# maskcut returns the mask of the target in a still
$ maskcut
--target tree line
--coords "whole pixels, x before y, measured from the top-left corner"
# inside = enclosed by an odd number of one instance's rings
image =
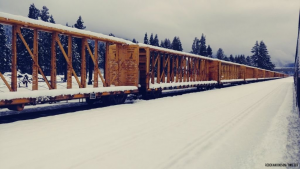
[[[212,49],[210,45],[206,45],[206,38],[203,33],[200,38],[194,38],[190,53],[203,56],[247,65],[270,70],[273,70],[275,66],[271,61],[271,57],[268,52],[267,47],[263,41],[256,42],[251,51],[253,55],[249,56],[246,56],[242,54],[233,56],[232,53],[229,57],[225,55],[222,48],[218,48],[216,55],[213,55]],[[51,51],[51,41],[52,33],[39,31],[38,34],[38,60],[39,64],[46,75],[50,75]],[[0,62],[0,72],[11,72],[11,37],[4,31],[8,28],[0,24],[0,49],[1,53]],[[32,72],[32,60],[21,39],[17,36],[17,68],[19,72],[31,74]],[[150,38],[148,38],[148,34],[145,32],[144,40],[144,44],[146,44],[179,51],[184,51],[179,37],[175,36],[172,41],[166,37],[164,40],[159,41],[158,36],[159,35],[151,33]],[[39,20],[46,22],[55,23],[54,17],[49,13],[49,9],[45,6],[40,9],[36,8],[34,4],[30,4],[28,17],[32,19]],[[76,74],[80,76],[81,70],[81,38],[72,37],[72,63]],[[66,80],[67,70],[67,64],[61,51],[57,44],[56,47],[57,75],[64,75]],[[98,48],[99,67],[104,69],[105,61],[105,43],[99,41]],[[31,50],[33,49],[33,30],[25,28],[21,28],[22,35],[23,35]],[[87,63],[86,67],[89,74],[89,83],[91,83],[93,64],[88,52],[86,51],[86,57]],[[79,16],[76,22],[72,25],[66,24],[66,26],[73,27],[77,29],[87,29],[81,16]],[[65,35],[59,35],[59,38],[65,51],[67,51],[68,43],[68,37]],[[94,41],[89,40],[88,43],[90,47],[92,51],[95,45]],[[136,38],[131,41],[137,44]],[[111,32],[109,36],[115,36]]]
[[[242,54],[240,55],[233,56],[232,54],[228,57],[225,55],[223,49],[221,48],[218,49],[216,56],[218,59],[236,63],[243,64],[250,66],[256,67],[269,70],[274,70],[275,66],[271,61],[271,57],[268,52],[267,47],[263,41],[259,41],[261,42],[259,44],[257,40],[251,51],[252,55],[250,56],[246,56]]]
[[[242,64],[260,68],[270,70],[274,70],[275,65],[271,62],[271,57],[268,52],[267,47],[263,41],[262,40],[259,44],[257,40],[251,51],[253,55],[249,56],[246,56],[243,54],[233,56],[232,53],[229,57],[225,55],[223,49],[221,48],[218,49],[216,54],[214,57],[213,54],[212,49],[210,45],[206,45],[206,38],[204,34],[202,34],[200,38],[195,37],[194,41],[193,39],[192,49],[190,53],[207,57],[211,58],[215,58],[226,61]],[[169,39],[165,38],[167,39],[161,41],[160,46],[159,43],[158,37],[157,33],[153,38],[153,36],[152,32],[149,41],[148,39],[147,32],[144,37],[144,44],[148,44],[150,45],[157,46],[165,48],[170,49],[181,51],[183,50],[181,42],[179,37],[175,36],[172,42]]]

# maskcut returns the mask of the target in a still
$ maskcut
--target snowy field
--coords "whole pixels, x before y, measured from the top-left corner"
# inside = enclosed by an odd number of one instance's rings
[[[0,168],[86,168],[119,169],[197,169],[201,168],[208,169],[273,168],[265,167],[266,163],[299,163],[299,140],[300,136],[299,115],[294,111],[293,94],[293,78],[286,78],[277,80],[256,83],[181,95],[172,97],[166,97],[150,101],[137,100],[132,104],[128,104],[97,108],[83,111],[14,122],[0,125]],[[40,109],[31,107],[32,111]]]

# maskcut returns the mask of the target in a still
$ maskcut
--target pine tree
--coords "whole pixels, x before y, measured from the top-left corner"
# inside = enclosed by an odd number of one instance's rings
[[[235,62],[235,60],[232,54],[231,54],[229,58],[229,59],[231,62]]]
[[[205,37],[202,33],[202,35],[199,41],[200,45],[199,43],[200,46],[199,53],[199,55],[203,56],[207,56],[206,41]]]
[[[182,45],[180,39],[180,38],[175,36],[172,43],[172,48],[173,50],[182,51],[183,50]]]
[[[172,49],[172,45],[170,39],[167,39],[167,37],[164,41],[164,47],[168,49]]]
[[[52,15],[51,14],[49,22],[52,23],[56,24],[55,23],[55,21]]]
[[[263,41],[261,41],[259,47],[259,56],[258,67],[265,69],[272,70],[274,69],[275,65],[271,62],[269,53],[268,52],[267,47]]]
[[[211,45],[208,45],[207,50],[207,56],[211,58],[212,58],[212,53],[213,55],[211,47],[209,46]]]
[[[154,41],[153,34],[151,32],[150,41],[150,45],[154,45]]]
[[[74,25],[74,27],[78,29],[82,29],[82,30],[86,28],[87,27],[82,24],[84,23],[81,16],[80,15],[77,21]]]
[[[239,55],[235,55],[234,59],[235,61],[235,63],[240,63],[240,59]]]
[[[144,44],[149,44],[148,37],[147,38],[147,33],[145,33],[144,42]]]
[[[114,37],[116,36],[112,33],[111,33],[108,35]]]
[[[226,61],[230,61],[230,60],[225,54],[224,60]]]
[[[39,14],[40,14],[39,10],[35,7],[34,3],[32,4],[31,4],[29,8],[29,12],[28,16],[29,18],[38,20]]]
[[[133,43],[137,43],[134,37],[132,41]]]
[[[3,25],[0,24],[0,72],[3,73],[11,71],[10,69],[11,63],[11,56],[10,58],[11,53],[9,48],[8,46],[7,39],[8,39],[4,29]]]
[[[164,41],[162,39],[160,46],[160,47],[165,48]]]
[[[225,56],[222,48],[219,48],[216,55],[217,59],[224,60]]]
[[[240,55],[240,64],[245,64],[246,66],[247,63],[246,59],[244,55]]]
[[[252,62],[251,58],[252,57],[248,56],[246,58],[247,65],[252,66],[253,65]]]
[[[158,35],[156,34],[154,39],[153,42],[154,47],[155,46],[159,46],[159,44]]]
[[[196,36],[195,38],[192,45],[192,49],[191,53],[196,54],[200,53],[199,52],[199,40]]]
[[[45,6],[43,6],[43,8],[40,12],[40,17],[42,21],[49,22],[50,15],[49,14],[49,9]]]
[[[258,63],[259,61],[257,60],[261,60],[260,56],[259,55],[259,45],[257,40],[254,46],[251,51],[253,54],[251,57],[252,57],[253,63],[254,65],[252,66],[258,67]]]

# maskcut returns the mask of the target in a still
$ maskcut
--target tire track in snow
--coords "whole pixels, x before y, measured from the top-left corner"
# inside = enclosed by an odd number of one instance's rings
[[[264,103],[263,101],[268,98],[275,93],[272,93],[282,86],[282,84],[274,89],[265,96],[243,111],[239,114],[227,121],[226,122],[226,123],[222,125],[217,127],[210,132],[203,136],[199,137],[195,140],[193,141],[185,147],[179,152],[172,156],[171,159],[164,163],[159,165],[157,168],[159,168],[166,169],[171,168],[178,163],[192,152],[200,149],[204,150],[208,147],[204,147],[208,144],[209,144],[209,140],[217,136],[218,135],[222,135],[224,130],[230,130],[228,129],[235,126],[230,126],[233,124],[241,122],[239,120],[243,118],[251,113],[252,109]],[[199,158],[200,153],[197,153],[197,157],[195,158]],[[205,152],[201,152],[202,155]]]
[[[164,116],[167,118],[163,118],[159,122],[155,117],[151,120],[146,122],[147,123],[161,124],[149,129],[144,129],[140,127],[146,125],[144,123],[137,127],[141,128],[141,130],[133,135],[130,133],[124,137],[124,135],[113,142],[118,142],[109,150],[86,160],[76,164],[70,168],[76,168],[81,166],[89,161],[97,159],[98,160],[118,152],[121,149],[135,143],[139,141],[139,139],[146,135],[153,133],[157,135],[175,127],[177,127],[183,124],[187,121],[203,114],[195,114],[192,112],[190,112],[189,115],[185,114],[180,114],[180,117],[176,117],[176,119],[181,119],[172,123],[167,123],[169,120],[167,115]],[[194,148],[192,148],[199,142],[203,143],[202,142],[210,139],[223,130],[227,127],[234,123],[247,114],[249,109],[251,110],[254,107],[258,105],[261,100],[263,100],[283,85],[279,85],[258,101],[253,105],[248,108],[239,114],[226,121],[222,126],[219,126],[199,138],[198,138],[192,142],[180,152],[177,153],[183,157],[188,153],[181,153]],[[207,107],[206,110],[203,110],[203,113],[208,113],[215,110],[219,109],[223,109],[224,107],[231,106],[227,104],[229,100],[218,103],[218,106],[211,107]],[[243,95],[244,98],[256,93],[249,93],[251,94]],[[237,98],[229,101],[233,102],[238,100],[241,98]],[[177,159],[177,155],[173,155],[176,157],[170,157]],[[177,161],[182,158],[180,156],[179,159],[174,161]],[[93,149],[97,149],[97,146],[93,148]],[[160,164],[157,168],[161,168]],[[260,89],[258,92],[265,89]],[[109,142],[106,144],[109,145]],[[167,167],[162,167],[165,168]]]

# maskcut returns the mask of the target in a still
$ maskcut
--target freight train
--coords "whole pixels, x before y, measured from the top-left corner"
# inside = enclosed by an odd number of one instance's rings
[[[19,111],[23,110],[26,104],[36,104],[43,100],[43,102],[52,102],[64,100],[79,99],[85,99],[87,103],[91,104],[99,100],[106,104],[120,104],[124,102],[128,94],[142,95],[146,99],[158,98],[163,90],[167,90],[196,87],[199,89],[221,87],[226,84],[242,84],[246,83],[287,77],[287,75],[280,73],[249,66],[183,52],[153,46],[140,43],[136,44],[126,40],[88,31],[68,27],[57,24],[54,24],[0,12],[0,24],[12,25],[12,66],[10,84],[0,71],[0,77],[5,84],[8,91],[0,93],[0,106]],[[17,38],[19,38],[25,46],[32,60],[32,89],[28,91],[24,91],[20,92],[17,86]],[[38,65],[38,32],[48,32],[52,35],[51,48],[51,74],[50,78],[44,75],[43,68]],[[64,88],[58,87],[56,71],[56,52],[57,49],[61,51],[67,64],[67,80]],[[72,37],[81,38],[81,57],[80,78],[75,71],[72,64]],[[98,41],[105,42],[106,46],[105,55],[105,67],[104,72],[99,69],[98,62]],[[91,58],[94,64],[93,79],[93,85],[87,85],[86,78],[86,60],[87,56]],[[33,31],[33,44],[32,50],[22,34],[21,29],[29,29]],[[38,77],[43,78],[48,90],[40,90]],[[68,43],[65,47],[59,38],[63,35],[68,37]],[[93,41],[94,44],[93,51],[87,41]],[[76,84],[72,84],[75,80]]]

